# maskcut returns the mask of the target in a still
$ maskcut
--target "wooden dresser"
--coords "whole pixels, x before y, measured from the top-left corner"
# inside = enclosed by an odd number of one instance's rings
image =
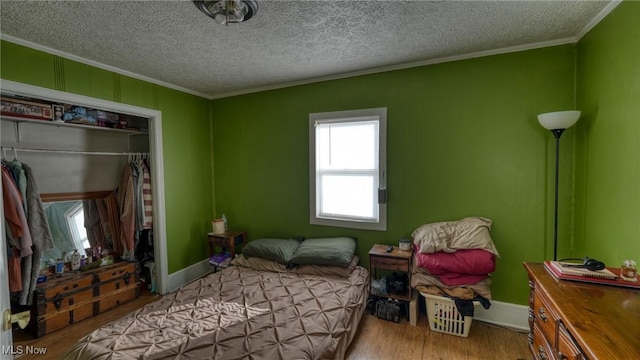
[[[38,284],[34,293],[34,304],[31,310],[31,320],[29,327],[37,338],[87,318],[94,316],[139,297],[138,272],[136,263],[123,261],[86,271],[66,272],[61,277],[51,277],[46,282]]]
[[[534,359],[600,359],[604,360],[615,359],[640,359],[640,290],[570,281],[557,280],[547,273],[542,263],[523,263],[529,277],[530,294],[529,299],[529,323],[530,327],[529,342]]]

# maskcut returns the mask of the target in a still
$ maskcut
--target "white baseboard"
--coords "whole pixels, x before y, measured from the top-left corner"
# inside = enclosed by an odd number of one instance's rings
[[[474,320],[476,320],[514,329],[516,330],[529,331],[528,314],[529,307],[524,305],[520,305],[509,303],[491,300],[491,305],[489,309],[485,309],[481,306],[476,306],[474,312]]]
[[[173,291],[186,284],[204,275],[213,271],[213,268],[209,264],[208,259],[206,259],[187,267],[175,272],[168,275],[168,281],[167,288],[169,292]]]

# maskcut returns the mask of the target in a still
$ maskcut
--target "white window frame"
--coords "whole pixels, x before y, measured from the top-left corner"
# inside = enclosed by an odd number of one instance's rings
[[[309,172],[310,224],[370,230],[386,231],[387,215],[386,190],[387,181],[386,158],[387,107],[318,113],[309,113]],[[357,122],[359,121],[378,121],[378,162],[378,170],[376,179],[378,190],[377,195],[378,219],[356,219],[351,217],[336,215],[329,216],[320,214],[319,203],[320,189],[318,189],[318,173],[316,163],[316,124]]]

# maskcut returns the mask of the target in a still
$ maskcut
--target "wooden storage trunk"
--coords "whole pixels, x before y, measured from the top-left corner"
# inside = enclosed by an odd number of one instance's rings
[[[34,303],[31,313],[30,327],[37,338],[87,318],[94,316],[139,297],[138,271],[134,262],[119,262],[114,264],[82,272],[65,273],[60,277],[51,277],[45,282],[38,285],[34,293]]]

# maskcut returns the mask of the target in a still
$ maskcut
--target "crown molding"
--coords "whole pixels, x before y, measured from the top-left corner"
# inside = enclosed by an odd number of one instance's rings
[[[351,72],[328,76],[293,82],[284,83],[215,95],[210,96],[211,99],[217,99],[259,92],[272,90],[327,81],[392,71],[456,61],[510,53],[560,45],[571,44],[577,41],[575,37],[559,39],[514,46],[488,50],[446,57],[431,59],[415,62],[405,63],[359,71]]]
[[[0,39],[20,45],[61,57],[98,68],[116,73],[151,83],[176,90],[203,98],[211,99],[210,96],[196,91],[158,80],[105,64],[78,56],[25,40],[1,33],[0,34]]]
[[[604,7],[582,30],[578,32],[575,37],[577,42],[597,25],[601,21],[623,1],[621,0],[613,0]]]

